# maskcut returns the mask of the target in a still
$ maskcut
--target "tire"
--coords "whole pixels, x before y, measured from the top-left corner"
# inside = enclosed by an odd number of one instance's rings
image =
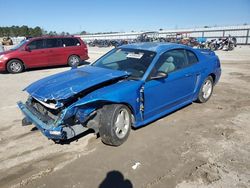
[[[75,67],[79,65],[81,60],[77,55],[71,55],[68,59],[68,65],[72,67]]]
[[[201,87],[199,93],[197,100],[198,101],[196,102],[203,103],[207,102],[210,98],[213,92],[213,88],[214,84],[213,78],[210,76],[206,78]]]
[[[230,43],[228,49],[230,51],[232,51],[234,48],[234,44],[232,43]]]
[[[215,44],[210,44],[209,48],[211,49],[209,50],[215,51],[216,49],[216,48]]]
[[[117,146],[119,146],[124,143],[127,139],[130,133],[131,126],[132,122],[131,113],[130,109],[127,106],[119,104],[111,104],[113,105],[108,105],[104,106],[101,113],[100,122],[99,134],[100,134],[102,142],[108,145]],[[121,128],[117,126],[121,125]]]
[[[12,60],[10,60],[7,64],[7,70],[9,73],[13,73],[14,74],[22,72],[24,70],[24,66],[22,62],[20,60],[14,59]]]

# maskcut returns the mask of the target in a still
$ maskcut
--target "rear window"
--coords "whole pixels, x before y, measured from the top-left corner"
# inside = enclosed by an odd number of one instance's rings
[[[62,41],[63,41],[63,45],[64,47],[71,46],[80,46],[80,43],[78,39],[76,38],[63,38]]]
[[[193,64],[198,62],[198,59],[196,55],[192,52],[187,50],[188,62],[189,65]]]

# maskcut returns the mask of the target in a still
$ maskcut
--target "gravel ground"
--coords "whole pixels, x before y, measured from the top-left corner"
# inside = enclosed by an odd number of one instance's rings
[[[250,47],[244,46],[229,52],[217,51],[222,63],[222,78],[214,90],[214,94],[206,104],[193,103],[145,127],[131,131],[128,141],[120,147],[110,147],[105,145],[91,133],[69,144],[60,145],[46,139],[39,131],[35,131],[32,126],[22,127],[21,123],[22,115],[16,107],[16,102],[20,100],[25,101],[27,95],[21,90],[26,86],[36,80],[49,75],[69,69],[65,67],[31,70],[17,75],[5,74],[0,74],[0,95],[2,99],[0,103],[0,187],[82,187],[86,188],[107,187],[111,181],[114,187],[144,187],[148,188],[165,187],[187,188],[192,187],[224,187],[228,188],[241,187],[250,187],[250,107]],[[110,49],[104,48],[89,48],[90,60],[93,61]]]

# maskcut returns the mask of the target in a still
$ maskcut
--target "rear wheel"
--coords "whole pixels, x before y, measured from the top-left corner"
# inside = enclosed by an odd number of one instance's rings
[[[197,102],[204,103],[208,101],[212,94],[213,90],[213,78],[210,76],[206,78],[202,85],[200,89],[199,94],[197,101]]]
[[[23,63],[19,60],[15,59],[11,60],[7,63],[7,70],[9,73],[13,73],[13,74],[22,72],[24,69]]]
[[[131,112],[129,108],[127,106],[119,104],[115,104],[111,105],[107,105],[103,107],[100,120],[100,126],[99,131],[102,141],[106,144],[114,146],[118,146],[124,143],[127,139],[129,135],[131,127],[132,122],[131,119]]]
[[[230,51],[234,49],[234,44],[233,43],[229,43],[228,51],[229,50]]]
[[[215,51],[216,49],[216,45],[212,43],[209,45],[210,50]]]
[[[72,67],[77,67],[80,63],[81,59],[76,55],[71,55],[68,59],[68,65]]]

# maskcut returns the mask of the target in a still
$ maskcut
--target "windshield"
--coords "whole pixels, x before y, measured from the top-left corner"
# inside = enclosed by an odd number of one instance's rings
[[[114,49],[107,54],[102,57],[93,64],[91,65],[98,67],[111,69],[125,71],[131,74],[131,78],[137,79],[141,79],[149,66],[151,63],[155,55],[155,52],[141,50],[133,49]]]
[[[22,46],[24,44],[28,42],[30,40],[22,40],[20,43],[15,46],[16,47],[11,48],[11,50],[15,50]]]

